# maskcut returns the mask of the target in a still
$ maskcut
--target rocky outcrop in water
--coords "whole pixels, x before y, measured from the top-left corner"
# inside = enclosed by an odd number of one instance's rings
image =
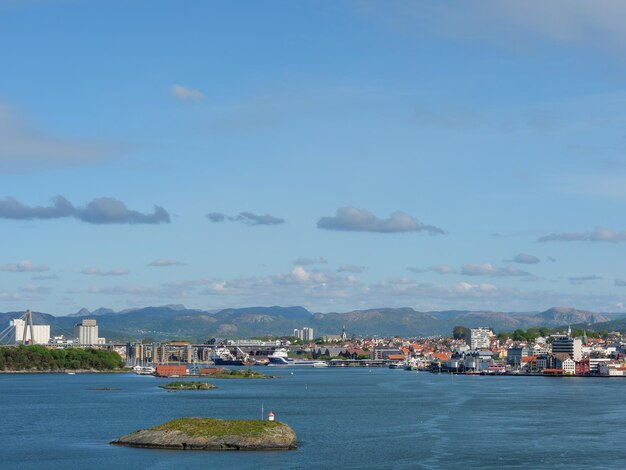
[[[223,420],[207,418],[182,418],[148,429],[143,429],[121,437],[110,444],[136,447],[169,449],[180,450],[284,450],[295,449],[297,444],[295,432],[285,423],[255,420]]]

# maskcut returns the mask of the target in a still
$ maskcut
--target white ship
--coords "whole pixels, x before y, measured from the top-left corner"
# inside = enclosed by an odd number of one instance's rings
[[[156,371],[155,367],[149,366],[142,366],[138,365],[132,368],[136,375],[154,375]]]
[[[327,365],[325,362],[317,360],[308,360],[289,358],[286,349],[282,348],[276,350],[272,355],[268,356],[269,363],[268,366],[304,366],[323,367]]]

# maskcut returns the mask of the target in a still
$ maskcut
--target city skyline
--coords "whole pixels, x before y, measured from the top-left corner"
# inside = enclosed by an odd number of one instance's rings
[[[87,309],[173,304],[209,310],[252,305],[297,305],[324,312],[388,306],[432,310],[460,309],[539,312],[560,305],[601,312],[626,312],[626,224],[618,217],[626,199],[626,164],[623,123],[626,36],[619,20],[626,12],[622,2],[481,2],[385,2],[348,0],[336,2],[189,2],[185,8],[175,2],[0,2],[0,53],[7,72],[0,77],[0,226],[6,245],[0,257],[0,311],[31,309],[61,315]]]

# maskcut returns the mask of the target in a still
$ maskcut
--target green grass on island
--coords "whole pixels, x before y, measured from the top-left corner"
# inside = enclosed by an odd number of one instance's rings
[[[225,420],[210,418],[191,417],[176,419],[149,429],[157,431],[179,431],[191,436],[227,436],[256,437],[261,436],[268,430],[285,427],[282,423],[274,421],[250,420]]]
[[[177,381],[175,382],[171,382],[167,384],[158,386],[161,388],[169,390],[208,390],[216,387],[214,385],[207,382],[195,381]]]
[[[219,369],[214,372],[205,373],[201,374],[212,378],[216,378],[239,379],[243,378],[250,379],[274,378],[259,372],[254,371],[250,369]]]

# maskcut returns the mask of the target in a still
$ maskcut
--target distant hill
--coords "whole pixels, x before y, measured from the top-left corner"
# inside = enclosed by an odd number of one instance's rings
[[[541,325],[556,325],[554,326],[581,323],[596,323],[609,321],[609,317],[604,315],[588,311],[578,310],[573,308],[563,307],[554,307],[534,316],[534,319]]]
[[[610,320],[618,314],[603,314],[563,307],[555,307],[543,312],[516,312],[472,311],[461,310],[420,312],[410,308],[378,308],[345,312],[313,313],[301,306],[283,307],[278,306],[264,307],[229,308],[214,312],[187,308],[179,304],[163,306],[128,309],[117,312],[106,308],[100,308],[92,312],[83,309],[69,316],[57,317],[43,313],[33,313],[35,323],[51,325],[52,334],[71,336],[75,324],[86,318],[97,318],[100,335],[110,339],[127,340],[150,338],[166,340],[181,339],[204,341],[213,337],[246,337],[272,335],[291,335],[294,328],[313,327],[316,336],[327,334],[340,334],[344,324],[349,335],[368,336],[417,336],[450,335],[453,327],[458,325],[467,327],[488,326],[497,332],[524,329],[535,326],[558,327],[581,324],[590,325],[603,329],[626,329],[613,326]],[[0,331],[8,326],[9,320],[20,316],[23,312],[0,313]]]
[[[626,317],[618,318],[609,321],[594,323],[593,324],[583,323],[572,325],[573,328],[581,329],[585,329],[598,332],[603,331],[626,331]]]
[[[115,313],[114,309],[106,308],[99,308],[90,312],[87,308],[82,308],[77,312],[73,314],[67,315],[70,317],[83,317],[88,316],[93,317]]]

